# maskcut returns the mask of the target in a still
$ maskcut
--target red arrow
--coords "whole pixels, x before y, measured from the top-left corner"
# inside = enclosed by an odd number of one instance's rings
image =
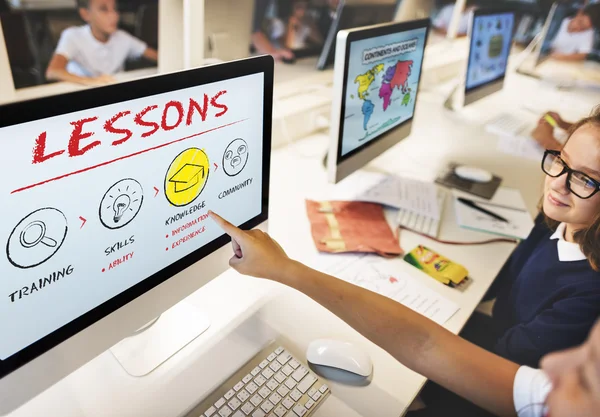
[[[86,219],[81,216],[79,216],[79,218],[82,222],[82,224],[80,228],[80,229],[84,226],[87,221]]]
[[[215,172],[218,168],[218,165],[215,163],[213,163],[215,168]]]
[[[155,197],[158,195],[159,191],[160,190],[156,187],[154,187],[155,193]]]
[[[397,283],[398,281],[396,278],[392,277],[389,278],[390,283]]]

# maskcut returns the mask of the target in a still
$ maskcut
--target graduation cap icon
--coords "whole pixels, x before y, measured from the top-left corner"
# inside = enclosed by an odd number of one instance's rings
[[[174,187],[175,193],[183,192],[191,188],[196,185],[199,181],[199,175],[202,180],[205,176],[205,170],[204,166],[186,163],[183,167],[176,172],[168,181],[174,183]]]

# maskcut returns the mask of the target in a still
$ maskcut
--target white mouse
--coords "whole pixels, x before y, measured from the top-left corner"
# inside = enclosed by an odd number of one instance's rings
[[[310,343],[307,350],[307,361],[313,364],[325,366],[339,369],[365,377],[369,377],[372,373],[373,367],[371,360],[367,354],[353,344],[337,340],[327,339],[317,339]]]
[[[457,176],[461,178],[466,180],[480,183],[484,183],[489,182],[493,179],[493,175],[489,172],[483,169],[471,166],[466,166],[463,165],[455,167],[454,172]]]

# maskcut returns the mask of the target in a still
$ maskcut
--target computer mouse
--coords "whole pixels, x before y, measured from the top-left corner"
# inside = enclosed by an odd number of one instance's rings
[[[365,352],[353,344],[337,340],[329,339],[317,339],[310,343],[307,350],[307,362],[314,364],[339,369],[367,378],[372,374],[373,366],[370,358]]]
[[[493,179],[493,175],[489,172],[483,169],[471,166],[463,166],[465,165],[455,167],[454,172],[457,176],[461,178],[466,180],[480,183],[484,183],[489,182]]]

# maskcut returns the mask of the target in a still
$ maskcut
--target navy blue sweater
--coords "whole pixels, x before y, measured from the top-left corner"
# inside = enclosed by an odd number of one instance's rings
[[[541,357],[547,353],[575,346],[583,342],[586,338],[595,321],[600,317],[600,273],[593,270],[587,260],[563,262],[558,259],[557,240],[550,239],[553,233],[538,216],[536,224],[529,237],[517,247],[502,269],[490,291],[498,295],[493,312],[494,331],[497,337],[494,352],[519,364],[538,368]]]

